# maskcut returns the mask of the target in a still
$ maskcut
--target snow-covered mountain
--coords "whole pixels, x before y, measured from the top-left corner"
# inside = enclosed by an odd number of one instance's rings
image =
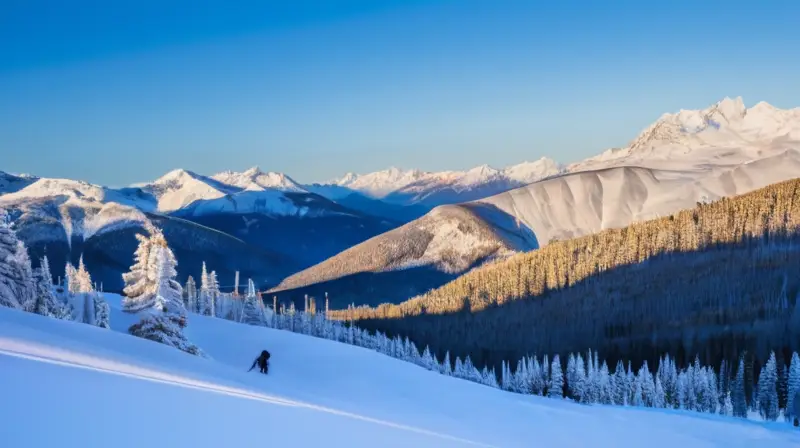
[[[241,173],[226,172],[206,177],[186,170],[175,170],[152,182],[116,189],[68,179],[56,179],[0,174],[0,207],[10,210],[24,240],[39,257],[45,250],[58,252],[56,265],[79,256],[86,250],[87,263],[94,259],[115,259],[120,262],[109,274],[108,289],[120,283],[119,272],[129,266],[132,253],[133,234],[154,219],[169,227],[167,237],[175,240],[178,250],[195,251],[192,263],[179,267],[182,277],[196,270],[195,261],[216,260],[225,265],[217,268],[219,275],[226,275],[228,271],[258,269],[269,275],[257,277],[268,283],[276,281],[287,274],[320,261],[370,237],[390,229],[396,224],[349,209],[304,189],[285,174],[263,172],[256,167]],[[242,266],[231,265],[225,247],[230,257],[237,257]]]
[[[371,198],[399,205],[422,205],[430,208],[438,205],[463,202],[489,196],[563,172],[563,167],[547,157],[531,162],[525,162],[499,170],[485,164],[465,171],[428,172],[417,170],[402,170],[393,167],[386,170],[361,175],[350,173],[339,179],[323,184],[316,184],[305,187],[336,200],[355,192]]]
[[[407,292],[419,293],[492,258],[539,247],[555,239],[567,239],[670,214],[702,202],[745,193],[770,184],[800,176],[800,109],[779,110],[762,102],[747,110],[740,99],[726,99],[706,109],[665,115],[639,135],[627,148],[608,151],[595,158],[570,166],[568,172],[474,201],[438,207],[423,217],[358,245],[322,263],[288,277],[274,290],[290,297],[336,291],[346,303],[379,303],[399,300]],[[475,178],[490,178],[498,173],[487,166],[472,170]],[[423,291],[409,291],[408,285],[419,286]],[[403,188],[412,191],[418,184],[411,184]]]
[[[720,166],[732,166],[774,155],[789,147],[796,148],[800,138],[800,108],[782,110],[762,101],[748,109],[740,96],[733,99],[726,98],[703,110],[681,110],[676,113],[666,113],[644,130],[624,148],[612,148],[594,157],[570,165],[567,170],[575,171],[625,165],[641,166],[658,169],[703,170]]]

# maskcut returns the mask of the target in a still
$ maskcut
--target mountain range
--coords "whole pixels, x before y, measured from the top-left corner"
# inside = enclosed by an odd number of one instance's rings
[[[395,303],[439,285],[489,260],[504,258],[513,253],[535,249],[555,240],[566,239],[628,225],[632,222],[668,215],[696,204],[748,192],[773,183],[800,176],[800,109],[781,110],[761,102],[748,110],[740,98],[726,98],[706,109],[666,114],[636,137],[629,145],[568,166],[564,173],[478,200],[438,207],[419,219],[353,247],[322,263],[288,277],[272,292],[294,300],[306,294],[318,296],[328,291],[334,305]]]
[[[47,252],[55,267],[82,256],[110,291],[121,287],[120,273],[129,267],[137,233],[148,219],[162,225],[180,260],[179,275],[198,274],[202,260],[218,271],[225,285],[231,283],[236,269],[284,298],[300,300],[302,295],[331,293],[333,304],[396,302],[438,286],[482,263],[540,247],[548,243],[675,212],[701,202],[746,192],[800,174],[800,109],[782,110],[762,102],[748,109],[740,98],[727,98],[705,109],[665,114],[624,147],[610,149],[594,157],[565,166],[546,157],[497,170],[485,164],[466,171],[430,172],[392,168],[362,175],[350,173],[326,183],[300,184],[285,174],[263,171],[256,167],[240,172],[227,171],[207,176],[178,168],[154,181],[115,189],[72,180],[0,173],[0,207],[9,209],[22,238],[31,248],[34,259]]]

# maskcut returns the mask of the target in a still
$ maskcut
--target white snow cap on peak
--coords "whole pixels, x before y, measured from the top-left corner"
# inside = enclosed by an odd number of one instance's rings
[[[213,179],[226,185],[248,190],[260,191],[267,189],[271,189],[288,192],[304,192],[305,190],[296,182],[288,176],[282,173],[274,172],[264,172],[257,165],[242,172],[226,171],[213,175]]]

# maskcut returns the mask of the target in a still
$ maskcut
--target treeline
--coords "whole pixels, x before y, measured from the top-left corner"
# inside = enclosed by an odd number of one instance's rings
[[[771,349],[776,351],[778,365],[786,365],[792,350],[800,349],[800,308],[795,307],[800,289],[800,236],[797,231],[800,220],[800,179],[773,185],[736,198],[726,198],[666,217],[571,240],[552,243],[546,247],[471,271],[446,285],[398,305],[387,304],[331,312],[331,318],[356,320],[360,327],[409,337],[420,345],[429,344],[439,355],[447,350],[462,356],[470,355],[477,364],[499,367],[502,361],[536,353],[560,353],[579,352],[595,346],[608,361],[631,360],[639,366],[645,361],[656,363],[661,353],[670,353],[681,367],[690,364],[697,354],[704,364],[719,365],[722,361],[735,362],[746,352],[746,365],[757,372],[767,360]]]
[[[613,369],[595,352],[589,350],[585,357],[580,353],[570,353],[567,358],[526,356],[517,361],[513,370],[511,362],[502,362],[499,372],[487,367],[478,368],[469,356],[452,358],[448,351],[440,358],[427,346],[420,350],[411,340],[397,336],[389,337],[380,331],[371,333],[348,322],[327,319],[323,313],[316,313],[313,306],[306,312],[297,310],[291,305],[281,313],[274,313],[261,324],[269,327],[332,340],[369,349],[408,362],[437,373],[512,392],[560,399],[567,398],[579,403],[676,409],[744,418],[759,414],[763,420],[774,421],[782,418],[792,422],[795,398],[800,397],[800,356],[792,353],[790,365],[779,367],[773,352],[759,373],[757,383],[748,388],[754,374],[743,358],[731,365],[724,362],[717,369],[701,364],[698,356],[684,368],[679,368],[669,355],[660,357],[652,370],[646,362],[635,370],[630,362],[618,361]]]

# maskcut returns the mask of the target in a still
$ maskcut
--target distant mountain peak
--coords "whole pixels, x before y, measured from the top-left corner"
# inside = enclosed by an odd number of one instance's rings
[[[287,192],[303,192],[307,191],[286,174],[277,172],[264,172],[259,167],[255,166],[242,172],[226,171],[211,176],[212,179],[225,185],[253,191],[269,189]]]

